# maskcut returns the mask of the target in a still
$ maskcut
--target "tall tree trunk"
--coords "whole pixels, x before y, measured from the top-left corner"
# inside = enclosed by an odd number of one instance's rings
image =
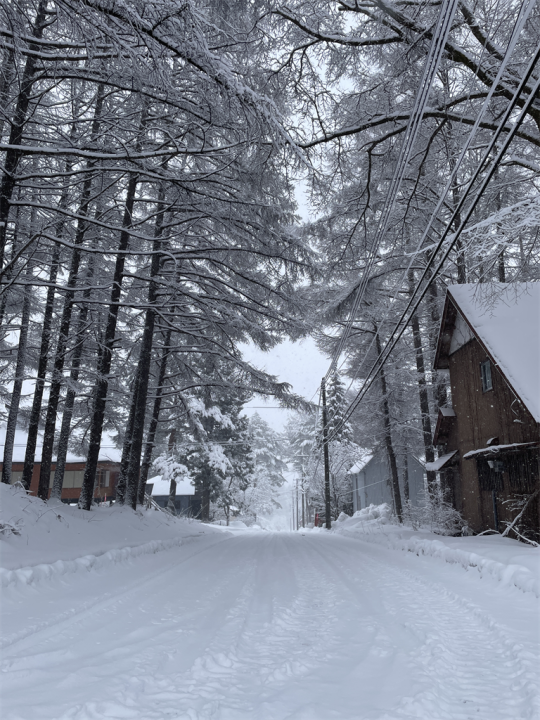
[[[419,396],[423,436],[423,440],[426,462],[432,463],[435,459],[431,421],[429,407],[429,399],[426,379],[422,341],[418,316],[415,312],[411,319],[411,324],[416,361]],[[436,473],[433,471],[427,471],[427,488],[431,498],[436,487]],[[414,275],[412,269],[409,273],[409,288],[411,295],[414,290]]]
[[[135,419],[135,414],[137,410],[137,398],[139,386],[139,367],[138,365],[133,384],[129,415],[125,433],[118,481],[116,487],[116,504],[123,505],[125,501],[128,474]]]
[[[16,273],[16,269],[10,261],[6,270],[0,280],[0,289],[1,293],[0,300],[0,339],[4,340],[10,331],[9,325],[5,325],[4,320],[6,309],[8,305],[8,300],[10,296],[10,283],[12,276]],[[16,210],[15,217],[12,246],[11,258],[14,259],[18,250],[18,241],[21,210],[20,204]],[[18,193],[18,199],[20,199],[21,189],[19,186]],[[4,286],[2,289],[2,280]]]
[[[201,520],[204,522],[208,522],[210,518],[210,485],[209,478],[205,476],[202,483],[201,500]]]
[[[138,384],[137,391],[134,396],[135,411],[133,417],[133,426],[127,480],[126,501],[134,510],[140,497],[139,489],[140,483],[140,469],[148,391],[155,323],[155,306],[157,298],[157,286],[155,279],[158,274],[160,266],[160,259],[161,237],[163,228],[165,191],[163,183],[159,189],[158,204],[160,211],[156,216],[154,232],[153,252],[150,273],[150,280],[148,292],[148,306],[145,317],[145,322],[138,364]]]
[[[55,243],[49,275],[49,284],[44,311],[41,341],[36,381],[30,417],[22,480],[23,484],[28,491],[31,483],[35,460],[35,456],[41,412],[49,354],[55,295],[55,285],[57,280],[61,250],[61,243]],[[65,164],[65,174],[64,185],[58,206],[63,210],[68,209],[69,197],[69,173],[73,164],[69,159]],[[55,237],[61,239],[65,226],[65,220],[62,216],[55,226]],[[71,132],[71,140],[76,141],[76,125],[74,121]]]
[[[65,472],[65,467],[74,405],[77,392],[76,388],[79,376],[85,337],[87,331],[88,315],[89,310],[88,301],[92,292],[89,286],[83,293],[83,302],[78,315],[76,334],[76,344],[74,348],[69,382],[64,405],[61,428],[58,443],[56,467],[51,497],[60,500],[62,491]],[[94,274],[94,256],[91,256],[86,279],[87,285],[90,286]]]
[[[30,488],[34,466],[36,449],[41,411],[49,353],[54,306],[55,288],[58,273],[60,256],[60,245],[56,244],[53,253],[49,277],[49,284],[44,311],[41,341],[36,380],[32,406],[30,416],[22,479],[22,483],[27,491]]]
[[[466,264],[462,241],[458,238],[456,246],[457,280],[458,284],[465,284],[467,281]],[[461,201],[457,175],[451,190],[452,194],[453,208],[456,209]],[[461,213],[458,212],[454,221],[454,229],[456,233],[461,225]],[[449,158],[449,163],[452,173],[454,170],[456,165],[456,161],[454,157],[450,155]]]
[[[403,482],[405,500],[407,503],[410,499],[409,471],[408,464],[408,452],[406,447],[404,455]]]
[[[435,278],[429,285],[427,296],[427,302],[431,319],[431,329],[429,335],[430,345],[433,353],[435,353],[438,340],[438,336],[441,320],[438,305],[438,295],[436,282]],[[440,407],[446,406],[448,399],[447,381],[445,381],[445,375],[434,370],[432,372],[432,381],[434,389],[435,411],[437,412]]]
[[[165,337],[164,342],[163,351],[159,365],[159,370],[152,415],[150,421],[146,442],[139,483],[139,498],[144,495],[144,489],[148,479],[149,472],[153,457],[153,453],[155,441],[162,401],[163,388],[165,380],[172,333],[169,328]]]
[[[44,500],[48,499],[57,413],[63,379],[63,373],[70,330],[74,298],[82,255],[82,246],[88,226],[88,216],[92,199],[93,171],[97,163],[96,159],[87,162],[87,172],[83,185],[78,214],[79,218],[71,258],[69,274],[65,292],[63,309],[60,326],[46,414],[38,492],[38,496]],[[99,131],[104,97],[104,88],[101,84],[97,90],[95,111],[92,125],[91,138],[92,144],[97,139]]]
[[[129,229],[132,223],[133,211],[139,175],[132,173],[128,183],[122,228],[116,261],[106,327],[102,348],[102,354],[95,389],[95,394],[89,433],[89,446],[84,476],[79,501],[79,507],[86,510],[90,510],[92,501],[103,428],[109,381],[119,308],[124,273],[125,253],[129,244],[130,234]]]
[[[498,278],[499,282],[504,283],[506,282],[505,261],[505,257],[504,246],[498,254],[497,262]],[[496,209],[498,213],[501,210],[502,204],[501,192],[499,188],[496,197]],[[497,167],[495,175],[495,180],[498,184],[499,180],[499,172]]]
[[[6,151],[4,162],[4,170],[0,184],[0,278],[3,270],[8,220],[12,196],[17,180],[16,174],[19,162],[22,156],[22,137],[27,118],[28,110],[32,95],[32,90],[36,77],[37,52],[40,47],[35,43],[30,42],[28,46],[30,51],[22,75],[21,86],[11,126],[9,141],[10,148]],[[47,0],[40,0],[31,34],[35,39],[41,39],[47,23]]]
[[[2,482],[11,485],[12,464],[15,434],[25,369],[27,344],[30,316],[32,287],[31,282],[32,271],[29,263],[25,275],[26,284],[24,290],[21,318],[15,375],[6,427],[6,431],[3,457]]]
[[[396,458],[391,435],[391,424],[386,377],[384,369],[384,364],[379,371],[382,397],[383,421],[385,433],[385,444],[390,467],[391,483],[392,492],[394,500],[394,508],[399,521],[402,522],[402,504]],[[375,335],[377,352],[380,357],[382,349],[377,326],[375,329]]]
[[[4,60],[0,74],[0,107],[5,109],[5,113],[7,110],[9,95],[9,87],[15,74],[15,53],[13,49],[8,49],[4,57]],[[0,140],[2,139],[5,120],[6,120],[6,116],[3,113],[0,117]]]

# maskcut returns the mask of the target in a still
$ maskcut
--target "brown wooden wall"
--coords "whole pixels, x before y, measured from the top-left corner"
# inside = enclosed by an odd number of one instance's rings
[[[463,459],[463,455],[470,451],[486,447],[489,438],[498,437],[500,445],[539,441],[539,426],[528,411],[516,397],[495,365],[491,363],[493,389],[483,393],[480,370],[480,363],[487,359],[485,351],[477,340],[473,339],[450,356],[449,365],[453,407],[457,418],[448,436],[447,451],[459,449],[459,473],[454,473],[454,502],[472,529],[477,532],[494,527],[494,517],[492,492],[480,490],[475,459]],[[499,521],[510,520],[511,514],[503,502],[516,492],[509,487],[508,478],[504,472],[504,490],[497,492]]]
[[[110,498],[115,496],[117,482],[119,474],[119,464],[105,461],[98,462],[98,481],[94,490],[94,497],[103,499],[104,497]],[[62,491],[62,500],[69,500],[75,502],[78,500],[80,493],[80,487],[68,488],[64,487]],[[30,492],[34,495],[37,495],[40,471],[40,463],[35,463],[33,470]],[[99,483],[99,470],[108,470],[110,473],[108,487],[102,487]],[[79,463],[66,463],[65,471],[84,471],[85,467],[85,462]],[[14,462],[12,465],[12,472],[22,472],[24,464],[21,462]],[[56,466],[53,462],[51,468],[54,473]],[[2,463],[0,463],[0,472],[2,467]],[[51,478],[51,491],[52,489],[52,476]]]

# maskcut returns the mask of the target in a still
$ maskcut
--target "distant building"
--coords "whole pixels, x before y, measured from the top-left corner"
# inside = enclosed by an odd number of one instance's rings
[[[201,500],[199,495],[195,492],[195,488],[189,480],[177,481],[176,488],[176,494],[174,500],[174,506],[176,514],[191,517],[199,517],[201,509]],[[149,480],[145,487],[147,494],[151,496],[160,507],[166,508],[169,502],[170,494],[170,481],[163,480],[161,476],[155,476]]]
[[[98,467],[96,481],[94,489],[95,500],[114,499],[116,495],[116,485],[119,476],[121,451],[114,444],[110,437],[104,433],[98,461]],[[62,494],[61,499],[65,502],[76,502],[79,497],[85,470],[85,459],[69,452],[66,461]],[[27,431],[17,427],[15,438],[12,467],[12,484],[22,479],[27,439]],[[42,435],[39,435],[30,489],[31,494],[37,495],[41,464]],[[0,426],[0,458],[3,454],[5,438],[5,426]],[[50,484],[52,490],[56,465],[53,460]],[[0,461],[0,472],[3,465]]]
[[[376,505],[387,503],[393,508],[393,501],[390,474],[386,453],[382,449],[378,449],[374,454],[365,456],[362,461],[355,464],[348,472],[351,477],[353,488],[353,512],[360,510],[372,504]],[[406,459],[407,467],[405,467],[405,457],[398,457],[398,468],[399,482],[402,501],[409,499],[411,503],[416,506],[420,504],[424,493],[424,471],[422,463],[410,452]],[[405,476],[408,480],[408,488],[405,487]]]
[[[452,501],[474,531],[503,528],[502,521],[508,521],[517,514],[509,508],[509,502],[533,493],[539,486],[540,388],[540,283],[520,283],[507,286],[493,283],[477,285],[456,285],[448,288],[434,365],[435,369],[449,369],[453,407],[441,408],[433,440],[442,456],[428,468],[438,471],[451,496]],[[527,510],[527,523],[536,533],[540,528],[538,498]]]

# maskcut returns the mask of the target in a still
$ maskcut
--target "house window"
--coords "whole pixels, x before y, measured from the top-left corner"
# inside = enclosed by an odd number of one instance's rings
[[[97,474],[98,478],[98,486],[102,488],[108,488],[110,484],[110,470],[99,469]]]
[[[490,360],[486,359],[485,361],[480,364],[482,387],[483,392],[485,392],[493,389],[491,370]]]

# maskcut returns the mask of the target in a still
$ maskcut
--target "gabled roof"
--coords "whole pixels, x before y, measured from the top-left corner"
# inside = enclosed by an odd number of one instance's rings
[[[494,363],[505,377],[509,385],[524,404],[536,421],[540,423],[540,283],[484,283],[455,285],[448,287],[447,295],[435,361],[435,368],[447,368],[450,344],[457,313],[461,315]]]
[[[357,462],[348,470],[346,474],[349,475],[356,474],[362,471],[369,463],[373,459],[374,455],[372,454],[366,454],[361,460]]]

